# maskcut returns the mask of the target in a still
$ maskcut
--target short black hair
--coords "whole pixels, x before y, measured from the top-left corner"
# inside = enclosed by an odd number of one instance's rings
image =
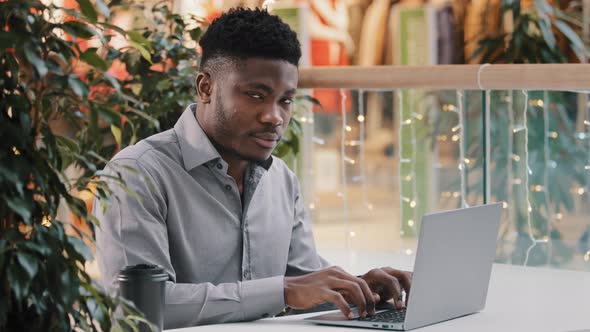
[[[242,8],[233,8],[214,20],[203,35],[199,42],[202,49],[202,53],[200,65],[202,71],[210,60],[217,58],[229,58],[233,60],[242,60],[254,57],[277,60],[283,60],[297,66],[301,55],[300,44],[294,31],[276,15],[271,15],[267,10]]]

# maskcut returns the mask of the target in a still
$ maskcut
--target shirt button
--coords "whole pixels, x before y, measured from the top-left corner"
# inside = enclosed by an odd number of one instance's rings
[[[223,167],[224,166],[220,163],[219,162],[216,166],[217,168],[221,170]]]
[[[231,185],[227,185],[226,184],[225,189],[229,191],[230,189],[231,191]]]

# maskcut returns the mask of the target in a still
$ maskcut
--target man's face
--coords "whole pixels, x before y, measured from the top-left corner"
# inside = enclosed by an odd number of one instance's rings
[[[210,104],[207,111],[212,113],[205,116],[207,124],[200,123],[221,153],[229,153],[242,159],[252,161],[262,161],[268,159],[279,141],[291,118],[292,106],[298,81],[298,72],[297,67],[285,61],[256,58],[252,58],[239,61],[239,64],[222,71],[221,77],[211,77],[211,85]]]

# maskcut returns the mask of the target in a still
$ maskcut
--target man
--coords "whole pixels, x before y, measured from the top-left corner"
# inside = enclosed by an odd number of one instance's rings
[[[173,129],[157,134],[121,151],[106,167],[106,173],[121,175],[130,191],[113,184],[114,196],[105,210],[95,209],[102,226],[97,231],[97,255],[104,285],[110,290],[116,289],[116,273],[125,265],[148,263],[161,265],[171,277],[166,286],[165,328],[236,321],[253,320],[278,314],[283,308],[307,309],[326,302],[334,303],[346,316],[353,318],[348,303],[356,305],[363,316],[374,313],[375,302],[393,298],[398,307],[402,307],[402,290],[409,291],[411,274],[389,268],[375,269],[361,277],[352,276],[338,267],[330,266],[315,250],[310,221],[305,214],[297,179],[281,160],[270,156],[290,120],[298,79],[298,62],[302,52],[295,33],[277,17],[261,10],[234,9],[215,20],[199,42],[203,50],[200,72],[196,79],[198,101],[184,112]]]

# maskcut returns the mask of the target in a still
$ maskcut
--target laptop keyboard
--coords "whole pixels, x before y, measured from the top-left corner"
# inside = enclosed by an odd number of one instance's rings
[[[404,323],[405,317],[406,309],[396,310],[390,310],[392,309],[376,313],[376,315],[372,316],[367,316],[364,318],[359,317],[358,319],[359,321],[376,322],[399,323]]]

